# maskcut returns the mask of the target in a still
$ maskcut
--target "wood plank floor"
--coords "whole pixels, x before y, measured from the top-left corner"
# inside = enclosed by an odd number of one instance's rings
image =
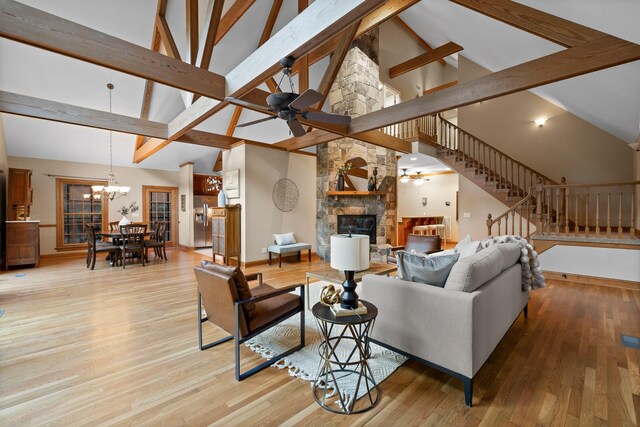
[[[312,398],[309,383],[290,377],[286,372],[270,368],[239,383],[234,380],[233,348],[231,342],[202,352],[197,349],[195,282],[192,269],[202,258],[199,254],[171,251],[169,263],[154,260],[146,266],[132,265],[123,270],[98,261],[95,271],[86,270],[83,259],[44,260],[40,268],[5,272],[0,275],[0,310],[6,310],[0,321],[0,424],[10,426],[43,425],[164,425],[378,425],[559,426],[588,425],[637,426],[640,418],[640,351],[621,346],[620,333],[640,337],[640,292],[568,282],[550,281],[548,289],[532,292],[529,320],[520,316],[476,377],[472,409],[465,408],[461,382],[417,363],[409,361],[380,385],[382,399],[374,409],[361,415],[339,416],[320,409]],[[302,282],[308,268],[322,268],[322,262],[283,263],[283,267],[254,266],[247,271],[264,271],[268,283],[277,286]],[[207,325],[205,340],[224,336],[223,331]],[[259,359],[249,351],[242,352],[249,362]]]

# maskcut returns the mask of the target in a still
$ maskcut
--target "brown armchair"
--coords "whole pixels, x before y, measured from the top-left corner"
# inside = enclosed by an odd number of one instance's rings
[[[409,234],[404,246],[397,246],[388,248],[387,253],[387,262],[389,263],[396,264],[395,251],[399,250],[412,251],[412,250],[419,253],[432,254],[441,251],[441,239],[439,235],[427,235]]]
[[[236,380],[241,380],[275,363],[284,357],[304,347],[305,337],[304,331],[305,317],[303,284],[277,289],[262,282],[262,272],[244,276],[239,267],[232,267],[215,264],[209,261],[203,261],[200,267],[193,267],[198,285],[198,334],[200,351],[233,339],[235,340],[235,370]],[[259,365],[243,373],[240,372],[240,345],[299,312],[300,314],[301,339],[299,345],[266,361]],[[210,321],[231,335],[210,343],[203,345],[202,323]],[[249,288],[248,280],[258,280],[258,287]],[[292,290],[300,288],[300,296],[289,294]],[[202,308],[203,304],[206,312],[206,317],[202,317]]]

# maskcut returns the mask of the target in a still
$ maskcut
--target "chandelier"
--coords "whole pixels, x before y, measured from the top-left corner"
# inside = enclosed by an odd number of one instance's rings
[[[86,199],[92,198],[95,200],[100,200],[103,196],[111,200],[124,196],[130,191],[131,187],[127,186],[119,186],[115,178],[115,174],[113,170],[112,147],[112,132],[110,129],[109,134],[110,165],[108,181],[106,186],[102,185],[93,185],[91,188],[91,194],[85,194],[82,196]],[[109,112],[112,113],[112,91],[115,87],[111,82],[106,85],[109,90]]]

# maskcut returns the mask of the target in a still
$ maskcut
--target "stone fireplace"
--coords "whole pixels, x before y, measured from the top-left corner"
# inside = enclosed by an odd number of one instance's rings
[[[382,261],[387,248],[394,240],[396,211],[396,192],[395,179],[397,172],[396,152],[350,138],[343,138],[338,140],[323,144],[317,145],[317,212],[316,225],[317,253],[324,260],[330,260],[330,235],[339,233],[338,217],[356,215],[375,220],[373,228],[375,232],[371,248],[371,261]],[[329,99],[332,113],[347,114],[356,117],[380,109],[382,102],[382,98],[377,61],[377,33],[365,35],[365,41],[359,40],[348,52],[330,92]],[[366,161],[367,177],[372,176],[373,168],[377,167],[377,190],[382,194],[328,196],[327,191],[335,191],[339,168],[349,161],[360,157]],[[357,190],[366,191],[366,180],[362,180]]]

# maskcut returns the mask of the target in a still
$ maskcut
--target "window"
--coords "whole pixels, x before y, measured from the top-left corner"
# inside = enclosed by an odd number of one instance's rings
[[[168,225],[166,238],[168,247],[177,244],[177,195],[178,190],[176,187],[154,186],[143,186],[143,220],[147,223],[152,231],[158,221],[167,221]]]
[[[91,185],[104,185],[104,182],[98,181],[67,180],[58,178],[55,183],[57,188],[56,195],[56,222],[57,250],[85,248],[86,244],[85,224],[90,224],[98,230],[106,228],[108,217],[108,200],[104,198],[97,200],[83,197],[87,194],[91,194]]]

